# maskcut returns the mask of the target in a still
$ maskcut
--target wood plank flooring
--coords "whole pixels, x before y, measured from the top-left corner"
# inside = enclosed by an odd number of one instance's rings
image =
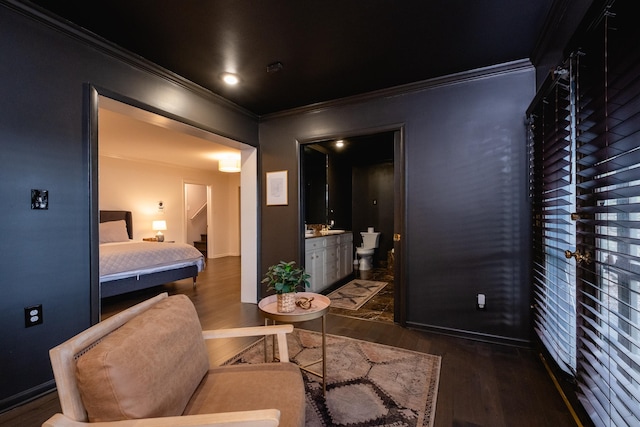
[[[329,314],[327,318],[327,333],[345,336],[442,356],[442,363],[435,422],[435,427],[506,427],[575,426],[576,424],[536,353],[532,350],[480,342],[402,328],[392,323],[359,319]],[[103,303],[103,316],[107,317],[127,307],[164,291],[187,294],[195,304],[204,329],[260,325],[265,324],[255,305],[239,303],[240,259],[235,257],[208,260],[207,267],[198,279],[197,289],[192,289],[190,280],[180,281],[160,287],[108,299]],[[49,417],[60,410],[56,392],[52,392],[34,401],[0,415],[0,425],[8,427],[17,426],[23,427],[38,426]],[[213,364],[224,361],[249,344],[251,339],[221,341],[209,350],[215,353]],[[294,325],[301,328],[320,331],[320,320],[316,320]]]

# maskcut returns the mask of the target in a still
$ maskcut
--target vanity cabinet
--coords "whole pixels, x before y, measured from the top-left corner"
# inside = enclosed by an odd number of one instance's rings
[[[331,236],[325,238],[326,240],[325,274],[324,288],[336,282],[340,277],[340,236]]]
[[[340,266],[341,278],[345,277],[353,272],[354,253],[353,240],[353,233],[346,233],[340,236],[341,237],[340,244]]]
[[[351,233],[343,233],[341,234],[306,238],[305,243],[305,270],[310,276],[310,291],[318,293],[332,285],[339,280],[352,273],[353,265],[353,238]]]
[[[308,238],[305,242],[305,270],[310,276],[309,280],[310,284],[309,291],[317,293],[321,290],[325,281],[324,277],[325,277],[324,267],[325,263],[326,253],[322,238]]]

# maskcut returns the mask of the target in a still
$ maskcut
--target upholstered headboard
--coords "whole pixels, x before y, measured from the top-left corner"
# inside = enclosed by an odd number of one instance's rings
[[[128,235],[129,239],[133,239],[132,218],[132,213],[129,211],[102,210],[101,210],[99,213],[99,219],[100,223],[105,222],[112,221],[125,220]]]

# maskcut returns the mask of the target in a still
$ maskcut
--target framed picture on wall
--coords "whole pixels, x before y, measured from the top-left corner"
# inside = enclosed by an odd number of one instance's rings
[[[288,204],[287,186],[287,170],[283,171],[267,172],[266,175],[266,202],[267,206],[286,205]]]

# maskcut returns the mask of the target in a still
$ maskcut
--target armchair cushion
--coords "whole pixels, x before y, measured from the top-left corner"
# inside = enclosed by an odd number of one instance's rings
[[[186,296],[180,295],[162,300],[109,334],[78,358],[76,366],[76,375],[81,398],[91,422],[173,416],[181,416],[189,400],[209,369],[207,350],[202,335],[202,330],[195,308]]]
[[[279,408],[281,412],[280,427],[300,427],[305,425],[305,401],[304,386],[299,367],[292,363],[277,363],[250,364],[216,367],[212,368],[199,386],[190,403],[186,407],[184,415],[194,415],[199,414],[253,410],[258,409]]]

